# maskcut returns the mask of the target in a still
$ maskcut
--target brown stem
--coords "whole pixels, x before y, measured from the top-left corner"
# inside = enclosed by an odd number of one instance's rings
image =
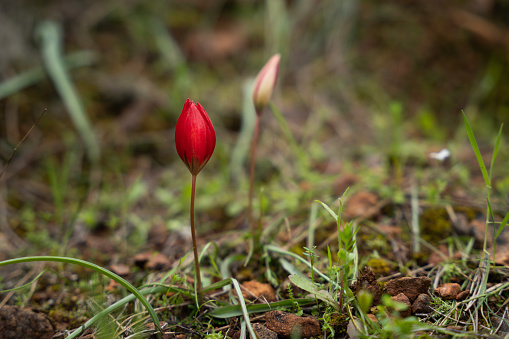
[[[252,141],[251,150],[251,160],[249,182],[249,191],[248,214],[248,220],[252,234],[254,235],[256,233],[256,229],[253,216],[253,202],[254,180],[254,174],[256,159],[256,151],[258,139],[260,122],[260,116],[261,115],[257,114],[255,127]]]
[[[192,178],[192,186],[191,199],[190,214],[190,218],[192,234],[193,247],[195,263],[196,283],[196,287],[198,295],[198,305],[200,308],[203,303],[203,296],[201,280],[199,264],[199,259],[197,247],[196,235],[194,221],[194,205],[195,195],[196,181],[197,175],[193,173]]]

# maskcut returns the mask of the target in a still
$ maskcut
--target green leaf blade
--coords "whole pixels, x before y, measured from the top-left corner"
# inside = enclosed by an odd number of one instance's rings
[[[486,186],[489,187],[491,186],[490,176],[489,176],[478,146],[475,137],[468,121],[464,112],[462,111],[463,116],[464,120],[465,126],[469,140],[476,157],[483,176]]]
[[[336,221],[338,220],[338,216],[328,205],[323,202],[319,200],[314,200],[317,202],[321,204],[330,214],[334,219]]]

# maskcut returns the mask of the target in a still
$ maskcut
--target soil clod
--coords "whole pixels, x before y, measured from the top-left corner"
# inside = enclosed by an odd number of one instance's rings
[[[455,283],[447,283],[438,287],[434,290],[435,294],[445,300],[453,300],[457,299],[458,296],[461,291],[461,287],[459,284]]]
[[[272,311],[265,314],[266,322],[266,326],[269,330],[273,331],[283,338],[290,338],[292,335],[296,335],[302,338],[315,337],[321,335],[321,330],[320,325],[317,319],[308,317],[300,317],[290,313],[279,311]]]
[[[20,308],[16,306],[7,306],[7,305],[0,308],[0,339],[9,339],[32,338],[47,339],[52,338],[54,331],[53,327],[47,316],[43,313],[38,313],[29,308]]]
[[[265,283],[261,283],[255,280],[247,281],[241,285],[246,289],[242,293],[244,298],[250,300],[260,299],[264,299],[269,302],[272,302],[277,300],[276,294],[274,290],[271,285]]]
[[[426,294],[431,284],[431,280],[427,277],[418,277],[414,278],[408,277],[402,277],[404,278],[399,278],[388,281],[385,286],[383,292],[388,294],[392,296],[395,296],[401,293],[405,294],[408,298],[412,304],[420,294]]]
[[[397,295],[392,297],[393,300],[406,305],[408,307],[405,309],[400,311],[400,315],[403,317],[409,317],[411,314],[411,304],[409,298],[403,293],[401,293]]]
[[[458,300],[460,301],[466,299],[470,294],[471,293],[467,290],[461,292],[457,295],[456,300]]]
[[[355,283],[349,287],[356,296],[359,291],[364,290],[368,292],[372,295],[373,299],[372,306],[380,304],[381,300],[382,291],[377,281],[374,273],[370,267],[366,266],[363,270]]]

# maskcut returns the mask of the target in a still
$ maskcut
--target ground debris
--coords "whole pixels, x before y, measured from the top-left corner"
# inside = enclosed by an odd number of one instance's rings
[[[296,335],[302,338],[315,337],[321,335],[320,325],[317,319],[308,317],[300,317],[293,314],[281,311],[272,311],[265,314],[266,322],[266,326],[269,330],[273,331],[283,338],[289,338]]]
[[[355,283],[350,286],[350,288],[355,295],[362,290],[369,292],[373,297],[372,306],[379,305],[381,301],[382,291],[377,281],[374,273],[370,267],[366,266],[363,270],[358,278]]]
[[[135,255],[133,259],[134,262],[137,266],[151,270],[163,270],[168,268],[171,266],[171,262],[169,260],[163,253],[158,252],[146,251],[148,252],[143,252]]]
[[[383,292],[388,294],[392,296],[395,296],[401,293],[405,294],[411,302],[412,304],[420,294],[426,294],[431,284],[431,279],[427,277],[418,277],[414,278],[410,277],[403,277],[388,281],[384,287]]]
[[[272,286],[268,284],[259,282],[254,280],[244,282],[242,285],[245,289],[242,292],[244,299],[252,300],[259,299],[263,300],[264,299],[269,302],[272,302],[277,300],[276,294]]]
[[[115,264],[110,266],[110,270],[114,273],[120,276],[126,276],[130,273],[131,267],[125,264]]]
[[[277,333],[269,329],[261,324],[257,323],[253,324],[253,329],[260,339],[277,339],[278,337]]]
[[[509,334],[509,316],[506,315],[505,317],[493,316],[492,315],[491,320],[495,328],[498,328],[498,335],[505,336]]]
[[[9,339],[32,338],[47,339],[52,338],[54,331],[53,327],[46,314],[35,312],[29,308],[20,308],[16,306],[3,306],[0,310],[0,339]]]

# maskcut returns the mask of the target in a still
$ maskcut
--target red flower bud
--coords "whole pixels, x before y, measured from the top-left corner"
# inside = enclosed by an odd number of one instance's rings
[[[175,132],[175,141],[177,152],[182,160],[193,175],[197,175],[209,160],[214,150],[216,142],[216,137],[214,128],[209,117],[204,109],[199,103],[195,103],[187,99],[176,125]]]
[[[275,54],[277,55],[272,56],[269,60],[260,71],[255,79],[255,83],[252,96],[256,111],[259,116],[268,103],[274,89],[278,74],[279,68],[280,58],[280,54]]]

